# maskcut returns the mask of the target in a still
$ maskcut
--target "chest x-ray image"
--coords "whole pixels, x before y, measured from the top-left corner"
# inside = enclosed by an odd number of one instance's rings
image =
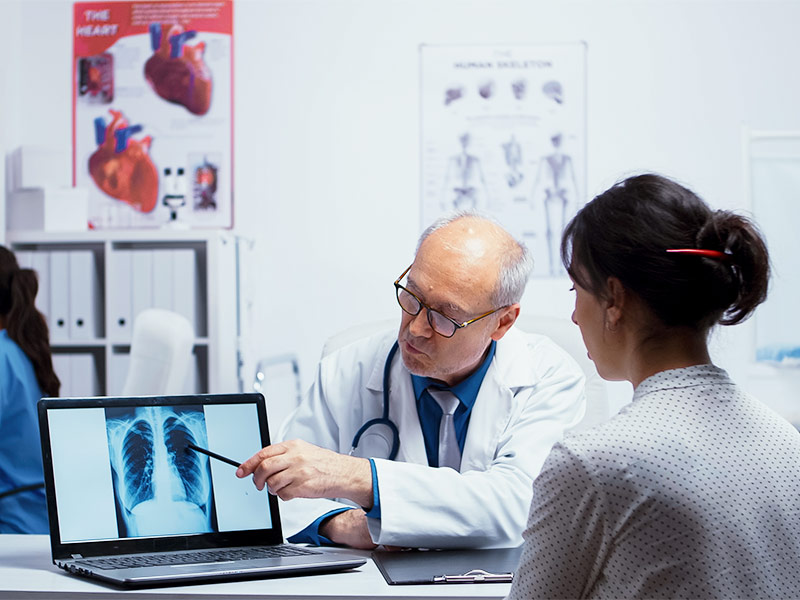
[[[106,409],[106,425],[119,532],[120,537],[131,537],[211,532],[217,530],[217,525],[209,460],[207,456],[187,449],[187,442],[207,448],[207,436],[204,412],[200,407],[146,407]]]

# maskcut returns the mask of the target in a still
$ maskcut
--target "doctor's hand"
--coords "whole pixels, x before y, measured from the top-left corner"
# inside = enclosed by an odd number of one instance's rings
[[[319,533],[337,544],[359,549],[373,549],[377,546],[372,540],[368,529],[366,513],[360,509],[351,509],[339,513],[323,521],[319,529]]]
[[[347,498],[368,510],[372,507],[373,499],[371,467],[367,459],[337,453],[300,440],[293,440],[267,446],[243,463],[236,472],[237,477],[242,478],[252,474],[256,488],[262,490],[267,487],[269,492],[285,500],[296,498]]]

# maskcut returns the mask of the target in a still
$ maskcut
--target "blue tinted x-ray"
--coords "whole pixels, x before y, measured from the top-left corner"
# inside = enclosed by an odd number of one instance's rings
[[[106,409],[106,425],[120,537],[131,537],[193,533],[217,532],[217,524],[208,456],[187,449],[187,442],[207,448],[207,436],[205,418],[202,408],[198,406],[176,407],[149,407]]]

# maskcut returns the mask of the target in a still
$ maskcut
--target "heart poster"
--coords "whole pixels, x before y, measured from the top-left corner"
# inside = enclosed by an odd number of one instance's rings
[[[89,190],[89,228],[100,229],[151,228],[231,228],[233,223],[232,192],[232,86],[233,82],[232,49],[233,10],[231,0],[205,1],[184,0],[149,2],[78,2],[74,3],[73,62],[73,183]]]

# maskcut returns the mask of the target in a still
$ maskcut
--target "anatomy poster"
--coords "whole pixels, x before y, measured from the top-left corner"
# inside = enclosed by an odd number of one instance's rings
[[[232,227],[232,0],[144,2],[76,2],[74,6],[73,105],[73,184],[89,189],[89,223],[91,228]]]
[[[585,44],[483,46],[421,46],[421,215],[423,228],[440,216],[458,210],[472,209],[491,214],[532,249],[535,260],[534,276],[551,277],[565,276],[559,255],[560,234],[566,224],[585,201],[586,140]]]

